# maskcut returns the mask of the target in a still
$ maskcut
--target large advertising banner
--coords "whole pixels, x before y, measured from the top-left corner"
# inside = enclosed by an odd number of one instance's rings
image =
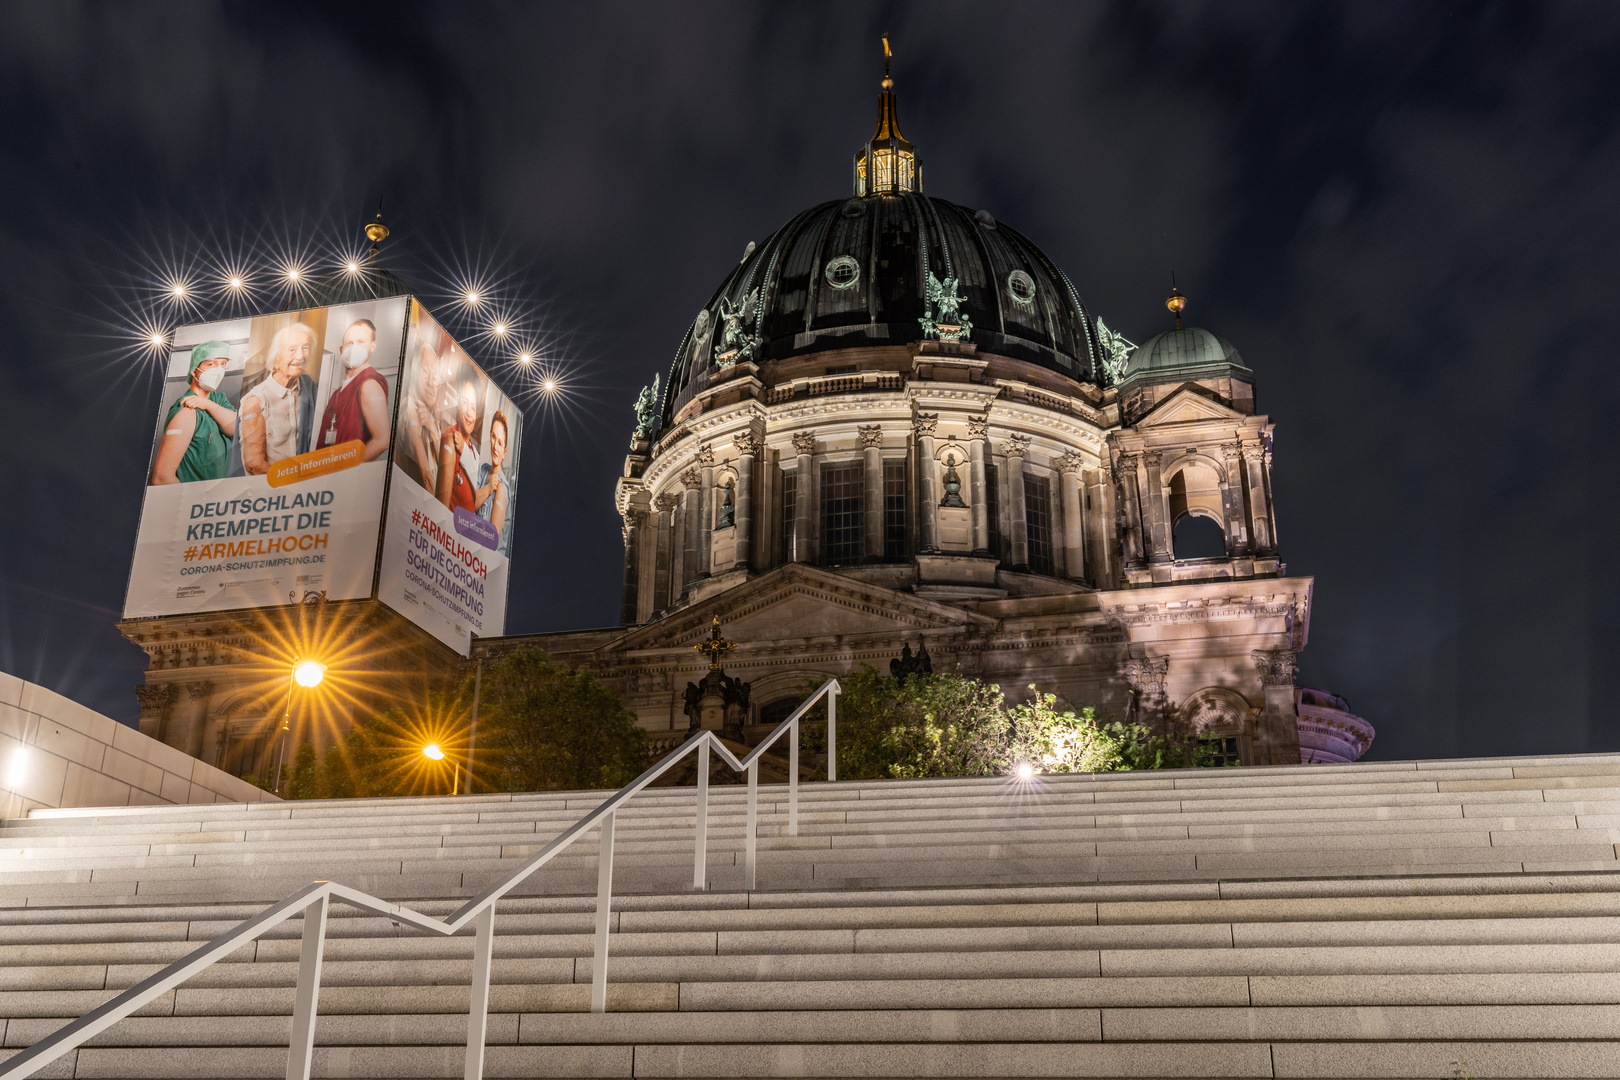
[[[379,599],[464,656],[469,654],[472,635],[493,636],[503,634],[522,421],[521,412],[414,299],[411,303],[378,594]]]
[[[371,596],[407,301],[398,297],[186,327],[176,333],[169,357],[147,473],[146,490],[124,615],[133,618],[295,603],[322,591],[331,600]]]

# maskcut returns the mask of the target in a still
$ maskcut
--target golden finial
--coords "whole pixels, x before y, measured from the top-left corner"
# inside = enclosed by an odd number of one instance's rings
[[[1172,290],[1165,302],[1167,309],[1175,315],[1177,330],[1182,329],[1181,313],[1187,305],[1187,298],[1181,294],[1176,286],[1174,274],[1172,271]]]
[[[723,654],[736,647],[735,643],[723,638],[720,620],[715,616],[712,623],[710,634],[710,638],[694,646],[694,650],[709,656],[710,662],[710,670],[719,670],[721,666],[721,661]]]
[[[383,223],[381,205],[379,200],[379,209],[373,222],[368,224],[365,228],[365,234],[372,243],[369,255],[373,260],[378,253],[378,245],[390,235],[390,229]]]
[[[885,74],[881,84],[883,90],[892,90],[894,84],[890,72],[890,66],[892,58],[892,52],[889,40],[889,36],[885,33],[882,37],[885,65]]]

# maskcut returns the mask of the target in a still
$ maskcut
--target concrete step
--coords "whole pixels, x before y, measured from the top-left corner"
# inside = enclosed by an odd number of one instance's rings
[[[758,890],[741,892],[745,792],[734,786],[711,791],[708,892],[690,891],[694,793],[662,788],[620,810],[608,1015],[588,1014],[597,837],[585,837],[504,901],[498,920],[487,1075],[886,1076],[1454,1075],[1463,1060],[1473,1075],[1612,1075],[1620,1025],[1620,754],[1588,757],[1045,777],[1031,788],[991,779],[805,785],[798,837],[786,837],[786,789],[763,788]],[[0,826],[0,1042],[25,1045],[312,879],[329,877],[439,915],[494,881],[604,797],[580,793],[145,809],[42,815]],[[330,914],[315,1075],[460,1076],[472,939],[436,939],[339,906]],[[302,924],[293,919],[144,1009],[43,1074],[131,1077],[282,1075]]]

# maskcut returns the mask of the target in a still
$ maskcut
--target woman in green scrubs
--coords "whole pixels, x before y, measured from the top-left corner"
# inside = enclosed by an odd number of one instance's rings
[[[216,340],[199,344],[192,350],[189,385],[185,394],[172,405],[165,420],[165,433],[156,456],[150,481],[152,485],[218,480],[226,476],[231,446],[237,430],[237,413],[226,396],[218,391],[228,360],[228,345]]]

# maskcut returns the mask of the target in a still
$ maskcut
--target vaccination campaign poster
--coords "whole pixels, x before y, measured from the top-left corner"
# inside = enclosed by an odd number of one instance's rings
[[[176,333],[169,355],[147,474],[147,484],[125,610],[126,618],[290,604],[322,592],[333,600],[371,596],[407,301],[398,297],[186,327]]]
[[[514,517],[522,417],[518,409],[414,299],[405,350],[378,598],[464,656],[470,652],[471,637],[503,634]]]

